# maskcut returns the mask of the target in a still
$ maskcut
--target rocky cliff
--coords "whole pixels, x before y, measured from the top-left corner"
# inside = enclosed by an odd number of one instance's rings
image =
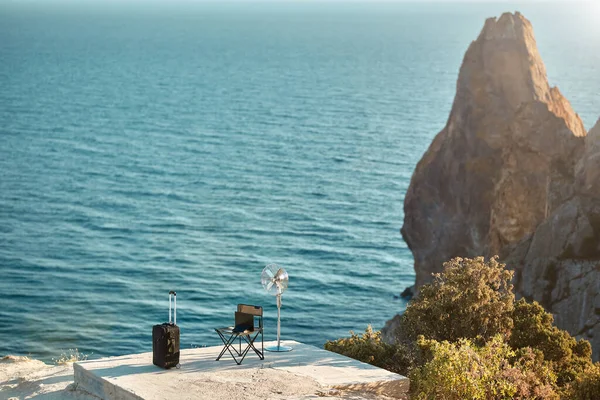
[[[585,149],[577,164],[572,196],[552,212],[536,229],[532,234],[527,236],[506,256],[505,261],[510,267],[515,269],[515,289],[517,294],[538,301],[548,310],[554,314],[557,325],[573,334],[591,341],[595,360],[600,360],[600,119],[585,139]]]
[[[557,88],[551,88],[547,79],[545,67],[538,52],[531,23],[520,14],[507,13],[498,18],[488,19],[481,33],[466,52],[459,75],[455,100],[446,126],[436,137],[416,167],[404,201],[405,218],[401,233],[415,258],[416,288],[429,281],[432,273],[441,271],[443,262],[457,256],[499,255],[515,269],[517,294],[538,300],[557,315],[557,324],[572,333],[592,338],[596,357],[600,349],[600,247],[600,180],[600,125],[587,135],[581,120]]]

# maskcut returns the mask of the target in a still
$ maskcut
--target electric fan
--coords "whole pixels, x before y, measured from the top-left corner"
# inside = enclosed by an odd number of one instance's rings
[[[261,282],[266,291],[271,294],[276,296],[277,300],[277,345],[265,348],[265,350],[273,352],[287,352],[292,350],[292,347],[286,346],[281,346],[280,341],[280,320],[281,298],[283,292],[287,289],[289,277],[285,269],[275,264],[268,264],[263,270],[261,276]]]

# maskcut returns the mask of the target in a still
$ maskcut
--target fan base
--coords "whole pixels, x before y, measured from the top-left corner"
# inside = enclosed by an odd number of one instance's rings
[[[282,346],[284,345],[279,346],[275,345],[276,346],[270,346],[265,348],[266,351],[273,352],[288,352],[293,350],[293,348],[288,346]]]

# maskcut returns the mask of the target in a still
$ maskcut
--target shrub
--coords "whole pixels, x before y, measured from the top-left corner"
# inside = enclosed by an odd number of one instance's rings
[[[82,353],[77,349],[69,349],[67,353],[62,353],[58,359],[53,359],[54,363],[58,365],[63,365],[71,363],[80,361],[84,361],[88,359],[88,355]]]
[[[527,348],[518,349],[515,353],[515,357],[511,360],[518,373],[513,375],[510,371],[506,371],[506,377],[514,379],[511,381],[517,386],[517,392],[513,398],[520,399],[557,399],[558,396],[556,383],[557,379],[556,375],[550,366],[544,360],[543,355],[540,351]]]
[[[444,271],[440,274],[434,274],[434,281],[430,284],[421,287],[419,296],[411,301],[402,317],[398,334],[400,340],[414,341],[420,334],[428,339],[455,342],[462,338],[483,340],[487,340],[498,334],[508,337],[512,328],[512,315],[514,303],[511,281],[514,272],[505,269],[505,265],[497,262],[497,256],[486,262],[482,256],[474,259],[456,258],[444,264]]]
[[[554,382],[556,378],[551,371],[544,367],[543,363],[538,363],[536,354],[531,350],[518,356],[503,339],[502,335],[497,335],[483,346],[478,346],[468,339],[459,339],[455,344],[445,341],[441,342],[425,339],[422,335],[418,340],[419,347],[430,356],[430,360],[422,366],[412,370],[410,374],[410,388],[411,398],[422,400],[436,399],[453,400],[471,399],[475,400],[516,399],[559,399],[554,389]]]
[[[332,341],[325,342],[324,348],[329,351],[344,355],[348,357],[380,367],[399,374],[406,375],[408,371],[412,366],[414,362],[414,356],[410,346],[406,345],[393,345],[383,342],[380,331],[374,331],[369,324],[362,335],[358,335],[351,331],[351,336],[348,338],[342,338]]]
[[[445,270],[440,274],[435,274],[433,283],[422,287],[419,296],[410,302],[400,321],[395,346],[382,342],[380,332],[374,332],[370,326],[362,336],[352,333],[351,337],[326,343],[325,348],[374,365],[411,377],[411,391],[413,399],[557,399],[560,393],[561,398],[579,400],[600,399],[600,366],[592,364],[590,343],[584,340],[578,341],[567,332],[553,325],[555,319],[536,302],[530,303],[522,299],[515,303],[511,282],[513,273],[500,264],[495,257],[486,262],[483,257],[472,259],[456,258],[444,264]]]
[[[600,399],[600,362],[588,367],[583,373],[579,374],[569,386],[565,392],[564,399],[581,400],[595,400]]]
[[[574,380],[576,376],[588,368],[591,364],[591,347],[588,341],[582,339],[578,341],[567,332],[559,329],[553,325],[554,320],[552,315],[546,312],[538,302],[529,303],[521,298],[515,305],[513,316],[514,327],[509,342],[513,349],[529,347],[539,350],[543,355],[544,360],[552,363],[552,367],[557,374],[559,387]]]

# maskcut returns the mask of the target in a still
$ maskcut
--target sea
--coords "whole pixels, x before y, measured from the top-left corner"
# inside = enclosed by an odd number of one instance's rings
[[[517,9],[532,21],[552,86],[557,85],[590,129],[600,115],[600,6],[591,3],[555,2],[359,2],[274,1],[268,2],[138,1],[0,0],[0,354],[26,355],[49,362],[73,348],[91,358],[151,351],[151,326],[168,320],[168,291],[176,290],[182,349],[220,344],[214,328],[232,324],[237,303],[263,305],[267,340],[276,338],[276,298],[263,289],[260,277],[264,266],[273,262],[288,270],[289,286],[282,297],[281,337],[316,345],[372,327],[377,329],[407,306],[398,295],[414,282],[413,258],[399,232],[403,222],[403,200],[416,164],[448,119],[462,57],[489,17]]]

